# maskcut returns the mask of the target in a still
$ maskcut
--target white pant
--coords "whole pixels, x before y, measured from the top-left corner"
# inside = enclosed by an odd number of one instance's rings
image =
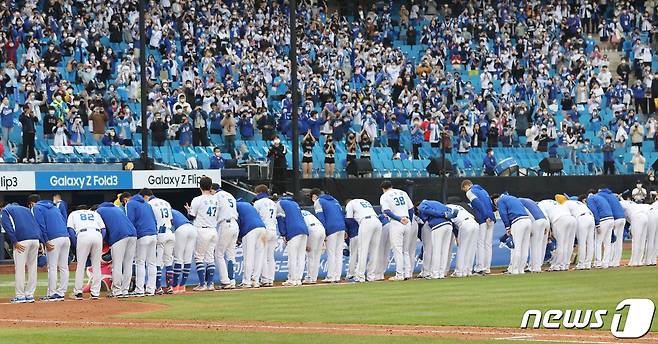
[[[649,214],[647,230],[647,242],[645,250],[644,259],[646,265],[655,265],[658,252],[658,209],[650,210]]]
[[[421,229],[421,239],[423,247],[423,260],[422,258],[423,263],[422,268],[421,275],[425,277],[431,276],[431,272],[432,252],[433,250],[432,245],[432,241],[431,230],[428,224],[426,222]]]
[[[266,229],[265,238],[265,242],[263,262],[263,270],[261,276],[261,282],[266,283],[273,283],[275,274],[276,262],[274,256],[275,250],[277,246],[278,242],[278,237],[276,229]]]
[[[382,226],[380,221],[375,217],[368,219],[363,219],[359,225],[358,256],[358,260],[354,276],[357,280],[364,281],[366,277],[366,264],[367,266],[367,276],[370,280],[375,278],[375,271],[377,267],[377,260],[379,247],[381,240]],[[352,251],[350,250],[350,256]]]
[[[173,232],[168,231],[166,232],[157,234],[156,259],[156,265],[160,267],[173,266],[173,254],[175,246],[175,236]]]
[[[91,261],[92,273],[91,279],[92,283],[91,288],[91,295],[100,296],[101,280],[101,272],[100,268],[103,242],[103,238],[101,233],[95,230],[86,230],[88,231],[78,233],[76,249],[77,263],[74,288],[73,293],[75,294],[82,293],[83,283],[85,275],[87,258]]]
[[[174,258],[174,263],[183,265],[186,264],[191,264],[197,239],[197,230],[192,224],[184,224],[176,229],[174,234],[175,238],[174,248],[173,252]]]
[[[289,240],[287,244],[288,258],[288,282],[300,284],[302,278],[304,267],[306,245],[308,237],[306,234],[301,234],[295,236]]]
[[[432,254],[431,275],[432,278],[444,278],[448,271],[446,270],[447,262],[450,256],[450,249],[452,237],[452,227],[449,222],[437,228],[433,229],[431,233],[433,250]]]
[[[39,244],[39,240],[33,239],[35,240],[25,240],[17,242],[25,247],[23,252],[14,251],[15,281],[15,293],[17,298],[34,297],[34,293],[37,285],[37,263]],[[25,273],[27,269],[27,286],[25,283]]]
[[[358,250],[359,244],[359,235],[350,238],[348,247],[349,253],[348,268],[346,276],[350,278],[355,278],[357,264],[359,260],[359,254]]]
[[[552,268],[555,270],[567,270],[569,267],[571,256],[573,249],[576,227],[576,221],[574,217],[564,215],[552,223],[552,229],[556,242],[556,249],[557,253],[556,258],[553,262]]]
[[[611,219],[603,221],[600,221],[599,226],[595,232],[595,245],[594,249],[595,259],[595,267],[608,268],[610,264],[611,258],[613,255],[613,251],[611,243],[611,237],[614,226],[614,221]]]
[[[64,297],[68,288],[69,276],[69,268],[68,261],[71,242],[68,237],[58,237],[48,242],[54,246],[53,250],[47,252],[48,272],[48,296],[56,294]],[[58,283],[58,271],[59,273],[59,286]]]
[[[577,228],[578,250],[578,262],[576,268],[582,269],[591,268],[594,255],[594,243],[595,221],[592,215],[586,214],[577,217]]]
[[[477,232],[480,226],[473,220],[466,220],[459,228],[458,235],[459,241],[458,246],[455,276],[461,277],[470,275],[472,270],[477,241]]]
[[[611,257],[610,266],[615,267],[620,266],[621,259],[623,251],[624,229],[626,222],[625,218],[614,219],[614,233],[616,237],[616,241],[612,244],[613,246],[613,256]]]
[[[218,234],[216,228],[202,227],[197,227],[197,233],[195,246],[194,253],[195,258],[195,262],[199,263],[214,264],[215,258],[214,254],[217,243],[217,238]]]
[[[375,274],[376,279],[383,279],[386,272],[388,268],[390,261],[390,253],[391,249],[390,238],[390,231],[391,223],[382,226],[382,230],[380,238],[380,241]]]
[[[490,270],[492,255],[492,251],[493,229],[494,224],[492,221],[491,225],[484,223],[479,225],[479,228],[477,240],[476,265],[475,270],[477,272],[489,272]]]
[[[243,255],[244,271],[242,281],[243,284],[248,285],[252,283],[256,284],[260,281],[260,277],[262,272],[262,268],[266,230],[264,227],[260,227],[253,229],[243,237],[242,241]]]
[[[396,268],[396,278],[404,278],[405,257],[404,252],[404,238],[406,233],[408,233],[408,228],[410,224],[405,225],[400,222],[393,220],[389,223],[389,240],[390,246],[393,251],[393,257],[395,262]]]
[[[234,279],[229,277],[228,272],[227,260],[235,263],[235,251],[239,230],[237,222],[233,220],[228,222],[224,221],[220,223],[216,249],[215,250],[215,259],[218,263],[220,282],[225,285],[227,284],[231,284]],[[214,281],[207,281],[207,283],[211,283]]]
[[[112,293],[116,296],[128,293],[129,288],[132,277],[133,261],[135,253],[137,237],[126,237],[116,242],[111,246],[112,264]]]
[[[307,280],[310,282],[317,282],[317,278],[319,270],[321,254],[323,246],[326,236],[324,228],[317,226],[310,227],[306,245],[307,258]],[[350,250],[350,256],[352,253]]]
[[[343,249],[345,230],[339,231],[327,236],[326,239],[327,268],[327,279],[331,281],[339,281],[341,277],[342,273],[343,263]]]
[[[529,249],[530,236],[532,229],[532,221],[528,218],[522,218],[511,224],[510,230],[514,243],[514,249],[512,249],[510,260],[510,267],[509,272],[513,274],[523,274],[526,265]]]
[[[643,265],[644,259],[644,253],[646,245],[646,239],[648,220],[647,216],[643,213],[637,213],[632,219],[630,228],[631,232],[632,240],[632,251],[629,266],[638,266]]]
[[[416,221],[412,221],[407,227],[405,232],[404,239],[404,245],[403,252],[405,261],[404,270],[404,278],[411,278],[413,274],[415,268],[416,262],[416,252],[418,236],[418,224]]]
[[[137,239],[136,245],[135,262],[135,293],[142,293],[151,294],[155,292],[156,280],[156,250],[157,240],[156,235],[149,235]],[[147,284],[145,284],[147,278]]]
[[[550,225],[547,219],[538,219],[533,222],[530,237],[530,251],[529,270],[533,272],[541,272],[541,268],[543,264],[546,246],[547,235]]]

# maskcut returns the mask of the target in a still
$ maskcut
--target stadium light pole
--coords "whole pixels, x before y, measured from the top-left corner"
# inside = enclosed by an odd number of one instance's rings
[[[296,198],[299,194],[300,187],[299,172],[299,145],[298,110],[299,98],[297,72],[297,48],[296,25],[296,0],[290,0],[289,5],[290,46],[289,54],[290,66],[291,89],[292,101],[292,132],[293,136],[292,143],[292,158],[293,162],[292,171],[292,191]]]
[[[146,50],[145,17],[146,5],[144,0],[139,0],[139,18],[138,22],[139,36],[139,47],[140,53],[139,57],[140,73],[140,104],[142,136],[141,152],[140,156],[145,170],[148,165],[148,139],[147,116],[146,112],[148,97],[148,87],[146,77]]]

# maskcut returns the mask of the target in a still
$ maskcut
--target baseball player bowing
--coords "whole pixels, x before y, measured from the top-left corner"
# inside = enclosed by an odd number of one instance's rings
[[[389,239],[389,231],[391,224],[390,220],[385,214],[381,214],[377,217],[382,225],[382,232],[380,237],[380,241],[378,245],[378,251],[376,257],[375,255],[376,261],[375,267],[374,280],[377,281],[384,280],[384,275],[388,268],[390,261],[390,257],[391,247]]]
[[[314,205],[316,216],[323,223],[326,233],[327,274],[323,282],[334,283],[340,281],[342,273],[343,261],[343,245],[345,237],[345,217],[342,208],[337,200],[330,195],[324,194],[318,189],[312,189],[310,195]]]
[[[358,227],[358,223],[353,219],[345,218],[345,243],[347,247],[349,253],[348,266],[346,276],[346,280],[352,282],[356,282],[355,277],[355,272],[357,264],[359,258],[358,253],[359,238]]]
[[[413,215],[413,205],[411,200],[406,192],[393,188],[391,181],[385,181],[380,184],[383,193],[380,199],[380,203],[382,211],[391,221],[389,228],[389,240],[393,253],[396,266],[396,275],[388,279],[395,281],[404,280],[405,273],[404,269],[406,265],[405,260],[405,256],[408,258],[404,251],[405,234],[409,233],[408,226],[410,226]]]
[[[75,282],[73,292],[73,297],[78,300],[82,300],[83,296],[82,291],[87,259],[91,261],[93,283],[90,291],[92,299],[98,299],[100,294],[101,282],[101,259],[103,242],[103,238],[106,230],[105,225],[100,215],[94,211],[90,210],[87,206],[81,205],[73,212],[68,216],[67,226],[76,249],[77,266],[76,267]]]
[[[136,297],[142,297],[145,295],[155,295],[156,279],[156,266],[157,226],[156,220],[152,209],[143,195],[151,192],[144,188],[139,194],[132,196],[125,206],[127,216],[136,228],[137,236],[135,259],[135,289],[134,293]],[[148,283],[147,280],[147,270],[148,272]]]
[[[648,222],[649,209],[652,207],[646,204],[638,204],[629,200],[622,200],[620,203],[623,209],[624,209],[626,222],[630,224],[630,229],[632,240],[632,246],[631,257],[628,266],[640,266],[644,265],[644,253],[646,245],[646,229]],[[617,241],[621,239],[621,237],[617,237]]]
[[[262,269],[264,246],[266,232],[265,225],[258,214],[258,212],[252,204],[238,199],[237,206],[239,233],[239,237],[242,243],[244,269],[241,288],[258,288]]]
[[[567,207],[572,215],[576,220],[576,238],[578,242],[578,262],[575,269],[579,270],[591,268],[594,255],[594,243],[595,221],[592,213],[585,203],[576,199],[567,199],[566,196],[557,194],[555,197],[556,201]],[[580,199],[585,199],[584,194]]]
[[[315,215],[303,209],[301,212],[308,230],[308,237],[306,246],[307,268],[307,274],[302,284],[316,284],[319,270],[321,253],[326,236],[324,227]]]
[[[541,209],[547,216],[551,224],[551,231],[556,241],[556,249],[557,253],[549,271],[568,271],[571,257],[575,240],[576,225],[576,221],[567,207],[561,205],[554,200],[543,200],[537,203]]]
[[[474,216],[461,206],[453,204],[448,204],[447,207],[450,208],[455,216],[451,218],[451,222],[458,232],[458,248],[456,262],[456,268],[454,274],[455,277],[465,277],[471,275],[474,262],[477,243],[477,233],[479,225],[475,220]]]
[[[276,218],[277,206],[275,202],[269,198],[269,191],[266,185],[260,184],[255,187],[256,196],[255,197],[254,206],[266,227],[265,242],[264,247],[263,268],[261,276],[261,286],[265,286],[272,287],[275,274],[275,263],[274,253],[278,243],[277,222]]]
[[[147,189],[144,196],[151,207],[155,216],[157,229],[156,260],[156,294],[173,294],[174,290],[173,279],[173,253],[175,245],[175,236],[173,232],[173,226],[172,222],[173,212],[170,204],[168,201],[158,198],[153,195],[152,191]],[[162,269],[165,269],[166,291],[161,287],[162,277]]]
[[[35,301],[34,296],[37,284],[37,263],[39,244],[44,244],[47,240],[43,235],[41,231],[29,209],[16,204],[9,204],[2,209],[1,218],[2,227],[14,249],[13,254],[15,270],[15,297],[11,299],[11,303],[31,303]],[[27,285],[25,282],[25,275],[27,269]],[[58,298],[52,300],[61,300]]]
[[[440,202],[429,200],[424,200],[418,205],[419,215],[424,222],[428,223],[432,231],[431,235],[433,248],[432,257],[431,275],[425,278],[432,279],[444,279],[447,273],[446,268],[447,264],[446,261],[449,255],[450,242],[452,238],[452,224],[449,220],[455,216],[452,210]]]
[[[614,226],[614,222],[612,210],[605,198],[597,194],[595,190],[590,190],[585,202],[593,215],[595,223],[594,246],[594,267],[599,268],[608,268],[613,254],[613,250],[611,244],[611,237]]]
[[[174,294],[185,293],[185,285],[191,269],[191,265],[197,238],[197,230],[183,214],[177,210],[172,209],[172,222],[175,238],[174,255],[173,282]]]
[[[656,266],[656,260],[658,253],[658,201],[655,201],[650,207],[648,215],[647,238],[647,244],[645,248],[644,259],[645,265],[652,266]]]
[[[136,247],[137,233],[135,228],[128,218],[124,211],[110,202],[105,202],[99,205],[96,211],[100,216],[106,227],[106,240],[110,246],[112,258],[112,292],[110,296],[121,298],[129,297],[129,288],[132,277],[133,267],[133,261]]]
[[[464,180],[461,185],[462,191],[464,191],[471,204],[470,204],[474,211],[476,220],[480,225],[478,233],[475,273],[487,274],[490,273],[490,269],[492,254],[492,245],[493,227],[496,220],[493,210],[493,204],[489,195],[480,185],[474,184],[469,180]],[[476,198],[480,202],[473,202]]]
[[[432,246],[431,233],[431,229],[428,224],[415,214],[420,227],[420,238],[422,245],[422,266],[421,271],[416,278],[422,278],[431,277]]]
[[[620,203],[618,196],[609,189],[605,188],[599,190],[598,195],[599,195],[606,199],[612,211],[614,222],[613,232],[617,239],[612,245],[612,255],[609,262],[611,267],[619,267],[623,250],[624,229],[626,224],[625,213],[623,208]]]
[[[526,209],[520,201],[515,197],[505,194],[491,196],[496,206],[507,231],[513,238],[515,244],[511,255],[509,273],[514,274],[523,274],[526,263],[522,258],[528,256],[530,234],[532,224]]]
[[[191,205],[186,204],[185,207],[190,217],[194,218],[194,225],[197,231],[197,236],[194,255],[199,282],[198,286],[193,289],[195,291],[207,291],[206,274],[206,267],[214,269],[215,259],[214,253],[217,242],[218,208],[217,200],[212,194],[212,180],[208,177],[202,177],[199,182],[199,186],[201,191],[201,195],[196,197],[192,200]]]
[[[47,241],[48,277],[48,294],[41,300],[48,301],[56,301],[63,300],[68,288],[69,275],[68,262],[70,246],[71,244],[66,226],[66,222],[58,208],[50,200],[40,200],[39,195],[33,194],[28,197],[28,204],[41,231],[43,236]],[[58,282],[58,271],[59,273],[59,285]]]
[[[300,286],[303,273],[307,241],[309,233],[300,208],[298,204],[292,198],[284,197],[277,202],[277,219],[279,231],[284,238],[287,244],[288,258],[288,280],[282,284],[285,286]]]
[[[362,199],[347,200],[345,210],[346,214],[346,218],[355,220],[358,224],[358,244],[357,251],[359,257],[355,271],[355,281],[358,282],[370,281],[374,281],[376,277],[375,272],[377,265],[377,260],[382,231],[382,225],[378,217],[371,204],[367,201]],[[367,276],[366,273],[366,266],[367,268]]]
[[[235,288],[234,272],[235,252],[239,231],[238,223],[237,200],[229,193],[220,189],[217,184],[217,190],[214,196],[217,201],[218,223],[218,236],[215,254],[215,259],[219,264],[219,270],[221,286],[222,289],[231,289]],[[207,290],[214,290],[213,279],[214,266],[211,266],[212,270],[208,269],[207,284]]]
[[[530,241],[529,245],[530,253],[530,258],[528,264],[528,270],[531,272],[539,273],[543,264],[548,236],[550,229],[550,224],[546,216],[536,202],[527,198],[519,198],[520,201],[526,209],[532,220],[532,226],[530,234]],[[526,261],[526,258],[521,260]]]

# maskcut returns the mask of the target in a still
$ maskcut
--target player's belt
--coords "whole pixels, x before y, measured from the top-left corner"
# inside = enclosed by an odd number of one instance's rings
[[[316,225],[316,223],[312,223],[308,226],[312,227]]]
[[[373,216],[367,216],[362,219],[366,220],[364,219],[370,219],[375,217]]]
[[[234,221],[236,221],[236,219],[234,219],[230,218],[232,219],[227,219],[220,222],[230,223]]]
[[[588,215],[590,213],[586,212],[585,212],[581,214],[580,213],[579,217],[582,216]]]
[[[79,233],[90,231],[94,231],[101,232],[101,230],[97,228],[84,228],[79,231]]]

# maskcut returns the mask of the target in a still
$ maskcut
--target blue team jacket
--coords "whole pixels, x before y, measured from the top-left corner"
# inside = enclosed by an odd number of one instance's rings
[[[49,200],[41,200],[36,203],[32,210],[35,219],[39,227],[42,232],[42,236],[48,240],[52,240],[61,237],[69,237],[69,234],[66,222],[59,209],[55,206],[53,202]]]
[[[136,237],[137,235],[136,229],[127,216],[120,207],[115,206],[112,202],[104,202],[98,206],[97,212],[101,217],[106,227],[106,239],[110,246],[119,241],[127,237]]]
[[[139,238],[151,235],[157,235],[157,222],[151,207],[144,199],[141,195],[137,194],[128,201],[126,205],[126,214],[136,229],[138,239]]]
[[[480,185],[474,184],[471,188],[471,192],[477,197],[477,201],[471,201],[471,206],[475,213],[475,218],[479,225],[485,223],[488,218],[495,223],[495,216],[493,210],[493,204],[489,195]]]
[[[175,209],[172,209],[172,223],[174,230],[178,229],[179,227],[184,225],[187,224],[191,224],[190,220],[183,214],[179,211]]]
[[[428,224],[431,229],[433,230],[438,227],[444,225],[450,225],[451,223],[448,219],[454,218],[457,214],[440,202],[436,201],[428,200],[423,200],[418,207],[419,213],[420,213],[419,217]]]
[[[524,218],[528,218],[528,214],[526,209],[518,198],[508,195],[501,195],[498,201],[497,207],[501,218],[504,224],[506,229],[509,229],[513,223],[520,219]]]
[[[250,203],[243,201],[238,201],[237,204],[239,235],[242,238],[255,228],[265,228],[265,224],[264,224],[255,207]]]
[[[324,194],[319,197],[319,202],[322,208],[322,212],[317,212],[316,215],[323,225],[327,236],[346,229],[345,222],[345,216],[339,202],[332,196]]]
[[[609,219],[613,219],[613,213],[609,203],[603,196],[596,194],[590,194],[587,198],[586,203],[588,207],[592,213],[595,221],[595,225],[599,225],[601,221],[604,221]]]
[[[353,238],[357,236],[358,236],[358,232],[359,226],[358,222],[352,218],[346,218],[345,221],[346,233],[348,234],[348,238]]]
[[[55,205],[59,210],[65,220],[68,218],[68,207],[67,203],[63,200],[61,200],[61,201],[55,204]]]
[[[48,240],[42,236],[42,232],[37,224],[35,219],[31,212],[28,208],[15,204],[10,204],[2,209],[1,218],[2,227],[3,227],[12,244],[26,240],[38,240],[42,243],[44,243]]]
[[[299,206],[297,202],[289,198],[281,198],[278,203],[283,210],[286,216],[277,216],[277,221],[280,234],[289,240],[298,235],[308,235],[308,230]]]
[[[526,209],[532,216],[535,220],[544,219],[545,219],[544,213],[541,210],[537,204],[537,203],[530,199],[526,198],[518,198],[519,200],[523,205]]]
[[[620,203],[616,195],[613,194],[611,190],[607,189],[603,189],[598,192],[598,195],[602,196],[609,204],[612,211],[612,215],[614,219],[621,219],[625,218],[625,214],[623,208]]]

